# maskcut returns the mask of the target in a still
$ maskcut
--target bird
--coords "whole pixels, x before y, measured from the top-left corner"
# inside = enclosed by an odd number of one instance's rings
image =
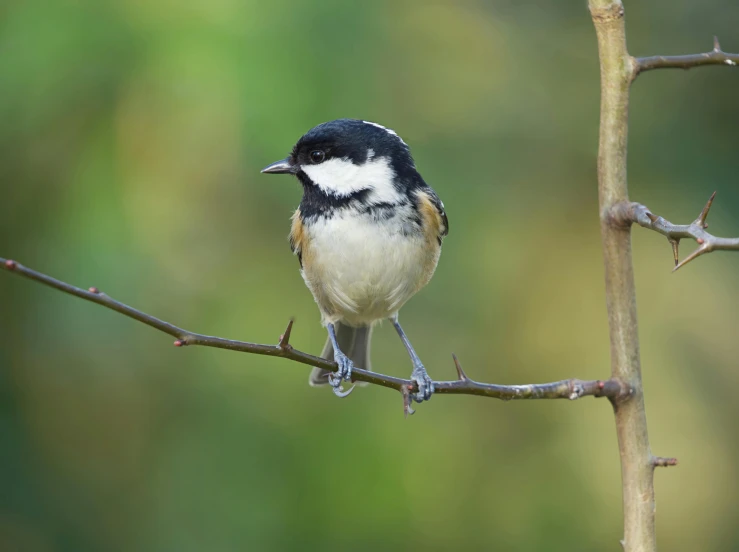
[[[428,283],[434,274],[449,225],[443,202],[418,172],[408,144],[394,131],[374,122],[356,119],[338,119],[315,126],[300,138],[288,156],[265,167],[261,173],[294,175],[302,186],[303,194],[298,209],[293,213],[289,241],[292,251],[298,258],[302,278],[315,299],[329,337],[320,357],[337,362],[336,373],[318,368],[313,369],[308,382],[313,386],[330,384],[338,397],[347,396],[355,387],[344,392],[341,381],[350,381],[354,367],[370,370],[370,340],[373,327],[382,320],[390,320],[410,356],[412,367],[411,377],[418,390],[410,396],[416,402],[428,401],[434,391],[433,382],[399,322],[398,312],[407,301]]]

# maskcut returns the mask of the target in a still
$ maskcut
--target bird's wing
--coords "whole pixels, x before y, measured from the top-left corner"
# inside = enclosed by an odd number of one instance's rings
[[[289,236],[290,246],[293,253],[298,256],[299,262],[302,269],[303,261],[302,257],[303,255],[304,242],[306,238],[300,209],[295,211],[292,217],[291,231]]]
[[[431,229],[436,232],[440,244],[443,237],[447,235],[449,230],[448,218],[445,211],[443,203],[433,189],[427,186],[417,191],[416,195],[418,203],[418,210],[424,218],[424,223],[426,227]]]

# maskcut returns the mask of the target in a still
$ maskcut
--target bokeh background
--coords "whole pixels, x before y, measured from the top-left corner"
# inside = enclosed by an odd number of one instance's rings
[[[92,287],[194,331],[260,342],[276,342],[290,316],[295,316],[294,345],[318,353],[326,336],[286,241],[290,216],[301,196],[296,180],[259,175],[259,168],[285,155],[300,135],[319,122],[341,117],[366,118],[392,127],[410,144],[422,173],[446,202],[451,229],[436,277],[402,312],[403,323],[434,378],[452,379],[454,350],[474,379],[508,384],[608,376],[609,358],[595,178],[599,83],[595,37],[585,2],[437,1],[318,2],[233,0],[5,1],[0,6],[0,254],[83,287]],[[308,368],[285,361],[218,350],[173,348],[171,338],[114,313],[5,273],[0,280],[0,549],[12,551],[448,550],[577,551],[621,550],[620,468],[611,408],[605,400],[502,402],[471,397],[437,397],[406,421],[398,394],[381,388],[360,389],[345,401],[307,385]],[[737,518],[739,255],[710,254],[673,275],[670,247],[659,235],[636,229],[634,242],[646,400],[654,453],[679,457],[680,467],[657,472],[659,542],[664,551],[739,550]],[[674,222],[691,221],[714,189],[719,192],[709,223],[721,235],[739,235],[739,70],[709,68],[644,74],[633,87],[629,163],[631,196]],[[636,55],[707,51],[716,33],[727,51],[739,51],[739,4],[726,0],[650,0],[626,4],[630,51]],[[400,341],[387,324],[374,334],[374,368],[405,377],[411,368]]]

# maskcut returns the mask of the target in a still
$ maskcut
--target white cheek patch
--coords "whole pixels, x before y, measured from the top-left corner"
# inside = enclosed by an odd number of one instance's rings
[[[395,174],[389,163],[389,159],[385,157],[371,159],[361,165],[355,165],[350,160],[343,158],[334,158],[317,165],[304,165],[300,167],[318,187],[326,193],[339,197],[346,197],[363,190],[370,190],[368,201],[375,203],[387,202],[392,203],[399,201],[401,197],[393,185]]]
[[[394,131],[377,123],[372,122],[368,121],[362,121],[363,123],[368,124],[381,129],[385,131],[389,134],[395,136],[403,145],[407,146],[407,145],[401,137]]]

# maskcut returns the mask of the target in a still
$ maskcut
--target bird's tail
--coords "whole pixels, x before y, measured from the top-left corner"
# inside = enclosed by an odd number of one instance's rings
[[[367,370],[371,370],[370,359],[370,341],[372,329],[370,326],[354,328],[340,323],[335,323],[336,337],[341,351],[351,359],[355,367]],[[308,381],[311,386],[327,385],[329,371],[318,368],[313,368]],[[334,360],[334,350],[330,339],[328,339],[321,354],[321,357],[328,360]]]

